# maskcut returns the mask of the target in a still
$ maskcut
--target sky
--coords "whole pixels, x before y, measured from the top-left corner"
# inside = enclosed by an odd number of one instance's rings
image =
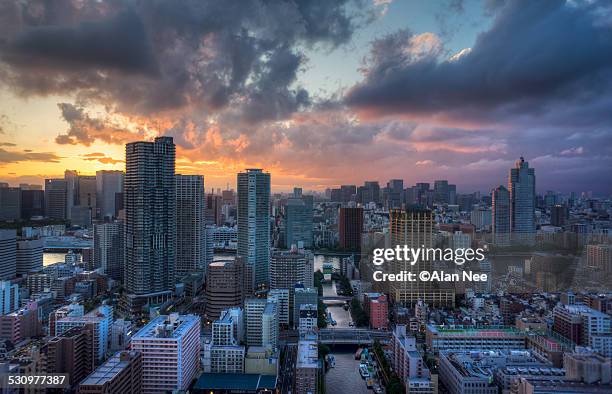
[[[150,140],[159,135],[173,135],[178,150],[176,167],[179,173],[204,175],[206,188],[235,187],[236,172],[258,166],[272,173],[272,190],[281,191],[300,186],[307,190],[320,190],[341,184],[361,184],[367,180],[404,179],[406,185],[443,178],[458,185],[458,192],[486,191],[507,181],[508,170],[521,155],[536,169],[537,191],[588,191],[608,197],[612,192],[612,9],[610,2],[582,1],[443,0],[439,1],[386,0],[236,1],[111,0],[107,1],[63,0],[49,1],[9,0],[0,2],[0,182],[42,184],[44,178],[61,176],[66,168],[89,174],[105,169],[124,169],[124,144],[130,141]]]

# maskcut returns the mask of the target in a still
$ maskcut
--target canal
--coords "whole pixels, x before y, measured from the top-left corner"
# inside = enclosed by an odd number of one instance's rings
[[[325,387],[327,393],[341,393],[360,394],[373,393],[366,387],[366,383],[359,373],[359,361],[354,359],[354,354],[357,348],[352,349],[343,347],[332,349],[332,354],[335,356],[336,364],[335,368],[330,368],[326,374],[325,379]]]

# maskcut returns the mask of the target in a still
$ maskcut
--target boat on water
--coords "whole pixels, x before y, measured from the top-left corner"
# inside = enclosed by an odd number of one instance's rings
[[[372,389],[374,385],[374,380],[372,378],[368,378],[366,381],[366,385],[368,389]]]
[[[359,371],[362,378],[367,379],[370,377],[370,373],[369,373],[367,365],[363,364],[360,364]]]
[[[358,348],[355,354],[355,360],[359,360],[361,359],[361,355],[364,349],[362,348]]]
[[[336,364],[336,360],[334,355],[332,354],[328,354],[326,357],[326,359],[327,363],[330,368],[334,368]]]

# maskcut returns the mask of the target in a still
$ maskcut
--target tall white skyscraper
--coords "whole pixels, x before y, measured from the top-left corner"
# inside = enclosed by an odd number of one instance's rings
[[[270,236],[270,173],[264,173],[261,169],[247,169],[246,172],[239,173],[237,177],[238,201],[237,217],[238,225],[238,255],[244,256],[247,267],[253,272],[254,288],[269,285]]]
[[[124,176],[124,171],[113,171],[103,170],[96,172],[96,193],[97,205],[99,212],[99,217],[102,218],[108,217],[110,218],[115,217],[117,209],[116,202],[117,194],[123,192]]]
[[[508,180],[508,190],[510,194],[510,222],[513,240],[522,243],[533,244],[535,240],[535,233],[536,229],[535,220],[535,173],[534,168],[529,168],[528,162],[526,162],[522,156],[515,164],[515,168],[510,169]]]
[[[176,188],[177,234],[176,267],[175,272],[177,280],[187,274],[196,270],[206,270],[206,246],[205,209],[204,178],[202,175],[185,175],[175,174]]]

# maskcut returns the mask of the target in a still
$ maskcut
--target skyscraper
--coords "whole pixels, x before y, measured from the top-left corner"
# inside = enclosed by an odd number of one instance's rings
[[[124,279],[124,227],[122,221],[117,221],[110,223],[103,223],[94,225],[94,268],[102,268],[104,273],[109,277],[122,283]]]
[[[529,168],[528,162],[526,162],[522,156],[515,164],[515,168],[510,169],[508,180],[508,190],[510,194],[510,222],[513,239],[520,243],[533,244],[535,240],[535,173],[534,168]]]
[[[45,212],[46,216],[52,219],[67,219],[67,182],[63,179],[45,179],[45,195],[44,199],[45,205]]]
[[[402,246],[406,245],[410,248],[432,248],[434,244],[433,230],[434,226],[434,216],[431,210],[414,208],[407,210],[391,209],[389,226],[390,240],[392,246]],[[452,307],[454,303],[454,291],[436,286],[431,282],[416,280],[418,281],[397,281],[391,283],[391,296],[395,302],[408,306],[414,305],[419,299],[430,305]],[[409,261],[396,261],[393,265],[393,273],[399,273],[403,271],[414,272],[417,276],[423,271],[432,271],[433,261],[420,258],[416,263]]]
[[[379,204],[380,200],[380,187],[378,181],[365,181],[364,186],[360,186],[357,191],[357,199],[359,203],[366,204],[372,202]]]
[[[19,220],[21,217],[21,192],[20,188],[14,187],[0,187],[0,220]]]
[[[510,195],[508,191],[505,187],[500,185],[492,191],[492,224],[493,244],[500,246],[510,246]]]
[[[307,248],[313,247],[312,246],[313,212],[312,207],[302,198],[293,197],[288,199],[285,208],[285,229],[286,233],[285,240],[286,247],[289,248],[293,245],[298,246],[301,241],[302,247]]]
[[[339,245],[341,249],[351,251],[360,252],[361,248],[361,240],[363,228],[363,208],[359,207],[341,207],[339,210],[338,226],[339,236]]]
[[[176,262],[175,275],[177,280],[187,274],[196,270],[206,270],[205,258],[206,234],[204,211],[205,198],[204,191],[204,177],[201,175],[184,175],[178,174],[175,176],[176,184],[177,238]]]
[[[385,202],[388,209],[401,207],[403,199],[403,179],[392,179],[387,183],[387,187],[385,189]]]
[[[14,278],[16,274],[16,242],[17,242],[15,230],[0,230],[0,280],[9,280]]]
[[[206,281],[205,293],[206,295],[206,316],[208,320],[218,319],[222,310],[235,306],[242,305],[244,288],[243,264],[240,258],[235,260],[215,261],[210,264]]]
[[[223,225],[222,208],[223,203],[222,196],[218,194],[206,194],[205,217],[205,223],[208,225],[215,225],[219,226]]]
[[[22,219],[28,220],[34,216],[44,216],[45,205],[44,192],[43,190],[27,190],[21,189],[21,215]]]
[[[270,173],[265,173],[260,169],[247,169],[246,172],[239,173],[237,177],[238,199],[238,245],[237,254],[245,258],[247,269],[252,269],[254,281],[253,289],[263,285],[268,286],[269,282],[270,236],[270,219],[269,215],[270,203]]]
[[[158,296],[161,291],[168,295],[173,288],[176,257],[176,197],[174,172],[175,168],[175,146],[171,137],[157,137],[154,142],[134,142],[126,145],[126,172],[124,188],[125,230],[125,283],[128,294],[134,295],[146,302],[150,295]],[[133,305],[136,301],[132,296],[130,301]],[[136,309],[130,305],[130,310]]]
[[[72,219],[72,207],[76,204],[78,193],[78,172],[75,170],[66,170],[64,174],[64,180],[66,183],[66,195],[65,199],[66,209],[66,219]]]
[[[115,216],[116,208],[115,199],[116,193],[123,193],[124,175],[123,171],[111,171],[103,170],[96,172],[96,197],[98,210],[100,218],[111,218]]]

